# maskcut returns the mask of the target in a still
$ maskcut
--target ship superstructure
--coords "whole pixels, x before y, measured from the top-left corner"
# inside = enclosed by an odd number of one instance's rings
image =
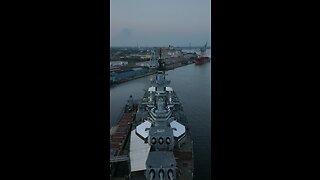
[[[193,173],[193,146],[187,120],[184,114],[182,105],[172,87],[169,86],[170,82],[166,79],[165,68],[165,64],[161,57],[161,48],[160,50],[160,54],[158,70],[151,84],[152,85],[146,92],[138,109],[136,117],[136,125],[135,134],[147,144],[148,144],[147,149],[147,157],[144,164],[144,174],[146,179],[151,180],[164,180],[187,179],[192,179]]]

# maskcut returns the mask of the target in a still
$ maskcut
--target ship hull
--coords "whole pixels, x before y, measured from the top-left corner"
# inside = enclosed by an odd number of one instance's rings
[[[206,63],[210,61],[210,58],[208,57],[200,57],[196,58],[194,62],[195,62],[196,65],[200,65]]]

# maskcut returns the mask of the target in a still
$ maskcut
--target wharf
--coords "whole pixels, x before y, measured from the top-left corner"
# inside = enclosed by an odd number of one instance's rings
[[[136,113],[134,110],[130,112],[125,112],[120,120],[117,125],[111,128],[110,131],[110,156],[116,156],[121,155],[123,149],[127,140],[131,127],[132,122],[135,116],[135,112]]]
[[[149,72],[139,75],[131,77],[125,78],[124,78],[120,80],[115,81],[110,84],[111,86],[125,82],[143,77],[144,77],[155,74],[157,72],[155,71],[149,71]],[[166,66],[166,70],[171,70],[194,63],[194,62],[190,60],[188,61],[182,62],[170,64]]]
[[[126,150],[128,147],[128,141],[129,141],[132,124],[135,118],[136,113],[137,109],[136,105],[133,105],[133,109],[132,110],[128,112],[124,112],[121,117],[117,124],[110,129],[110,179],[126,179],[120,176],[122,176],[123,175],[118,176],[116,172],[117,172],[117,169],[122,168],[124,162],[126,164],[129,160],[129,155],[128,150]]]

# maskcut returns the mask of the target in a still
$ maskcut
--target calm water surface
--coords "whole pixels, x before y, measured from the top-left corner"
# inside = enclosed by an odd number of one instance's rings
[[[190,127],[194,143],[194,168],[195,166],[194,176],[194,180],[211,179],[211,62],[201,65],[192,64],[175,69],[167,71],[168,76],[166,78],[172,81],[170,85],[176,92],[180,100],[183,104],[185,112],[190,123]],[[123,83],[114,87],[110,88],[110,126],[114,125],[119,117],[121,111],[131,93],[134,99],[141,99],[144,93],[144,89],[149,89],[151,76],[149,76]],[[207,54],[211,55],[211,51],[207,50]]]

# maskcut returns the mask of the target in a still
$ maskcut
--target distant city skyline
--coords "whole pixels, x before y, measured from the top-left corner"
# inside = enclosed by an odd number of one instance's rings
[[[131,47],[136,46],[144,47],[161,46],[166,47],[170,45],[183,47],[192,46],[203,46],[207,41],[209,46],[211,46],[211,0],[144,0],[111,0],[110,3],[110,41],[110,45],[114,47],[125,46]]]

